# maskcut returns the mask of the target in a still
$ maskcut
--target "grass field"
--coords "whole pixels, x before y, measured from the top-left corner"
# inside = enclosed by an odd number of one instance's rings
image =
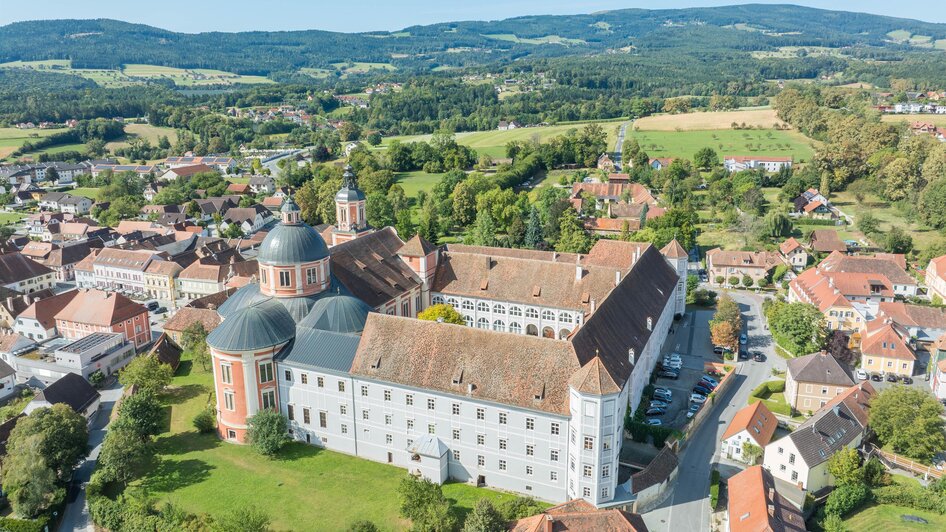
[[[932,123],[941,127],[946,127],[946,115],[936,114],[915,114],[911,115],[895,114],[885,114],[880,117],[883,122],[897,123],[902,122],[908,123],[917,122],[923,122]]]
[[[702,147],[711,147],[722,157],[729,155],[792,156],[796,163],[805,162],[811,159],[813,152],[809,139],[794,131],[770,130],[742,130],[721,129],[700,131],[633,131],[630,136],[634,137],[650,157],[682,157],[690,159]]]
[[[131,79],[118,70],[98,69],[80,69],[72,68],[70,60],[44,60],[40,61],[18,61],[0,64],[0,68],[26,68],[41,71],[76,75],[93,81],[102,87],[111,88],[121,88],[141,83]]]
[[[501,158],[506,157],[505,148],[506,144],[513,141],[526,141],[536,138],[542,143],[552,137],[562,135],[573,129],[577,130],[583,128],[587,123],[570,123],[544,127],[522,128],[505,131],[462,132],[455,135],[456,141],[460,144],[475,149],[480,155],[487,154],[495,158]],[[621,121],[613,121],[609,122],[599,122],[607,134],[609,149],[613,149]],[[395,140],[406,142],[429,141],[432,135],[416,135],[414,136],[398,136],[385,138],[378,149],[382,149]]]
[[[777,117],[775,110],[767,108],[715,112],[699,112],[679,114],[667,114],[655,115],[637,119],[634,123],[635,128],[651,131],[670,131],[711,130],[730,129],[733,122],[753,127],[771,128],[776,124],[785,125],[785,123]]]
[[[833,193],[831,199],[832,203],[845,213],[854,217],[855,221],[864,213],[869,212],[880,221],[880,233],[886,233],[895,225],[900,227],[909,232],[913,239],[914,248],[920,250],[925,249],[934,243],[942,240],[940,233],[933,229],[919,222],[909,222],[904,217],[893,205],[872,195],[867,195],[863,203],[858,203],[852,193],[846,192]]]
[[[0,212],[0,225],[5,225],[18,222],[27,216],[25,213],[11,212]]]
[[[23,130],[15,128],[0,128],[0,159],[7,157],[23,144],[27,141],[44,137],[63,131],[62,129],[39,129]]]
[[[889,505],[872,505],[844,520],[846,529],[861,532],[896,532],[946,530],[946,516],[930,512],[904,507]],[[920,517],[928,521],[926,525],[918,523],[904,521],[901,516],[908,515]]]
[[[223,71],[206,69],[183,69],[153,65],[133,64],[126,65],[122,70],[98,69],[84,69],[72,68],[70,60],[45,60],[43,61],[18,61],[0,64],[0,68],[26,68],[49,72],[58,72],[80,76],[108,88],[119,88],[142,83],[143,80],[164,78],[173,80],[176,85],[187,87],[194,87],[223,84],[264,84],[274,82],[262,76],[246,76]]]
[[[521,38],[514,34],[483,34],[482,36],[487,38],[521,44],[530,44],[534,45],[549,44],[556,44],[571,45],[586,44],[586,40],[567,38],[556,35],[551,35],[535,38]]]
[[[157,146],[160,136],[167,136],[172,145],[177,141],[177,131],[173,128],[154,126],[150,124],[144,124],[130,123],[125,125],[126,139],[123,140],[110,142],[106,145],[107,149],[112,150],[129,145],[129,140],[136,137],[147,139],[152,146]]]
[[[85,144],[79,143],[73,144],[64,144],[52,146],[41,150],[26,153],[24,156],[30,156],[35,158],[37,156],[44,153],[50,155],[71,151],[83,152],[85,149]]]
[[[101,192],[101,190],[97,188],[87,188],[79,187],[71,191],[71,194],[78,196],[86,197],[95,200],[97,200]]]
[[[394,71],[398,69],[395,66],[388,63],[353,62],[352,62],[333,63],[332,66],[344,74],[362,74],[377,70],[388,71]]]
[[[384,530],[401,530],[409,526],[399,515],[396,487],[406,473],[403,469],[297,443],[289,444],[276,459],[263,458],[250,447],[223,443],[214,435],[201,435],[192,428],[193,417],[206,405],[213,386],[211,374],[185,360],[179,369],[171,388],[161,396],[169,408],[166,430],[157,437],[155,458],[143,476],[130,486],[130,490],[145,490],[158,501],[171,500],[185,511],[220,515],[240,506],[255,506],[270,516],[274,530],[341,530],[360,518],[371,520]],[[498,502],[512,499],[512,495],[471,487],[465,484],[447,484],[443,489],[445,496],[453,500],[461,514],[469,512],[478,499],[486,497]]]
[[[415,171],[411,172],[403,172],[396,174],[396,182],[401,185],[404,190],[407,197],[416,198],[421,190],[428,192],[432,189],[444,174],[433,174],[422,171]]]

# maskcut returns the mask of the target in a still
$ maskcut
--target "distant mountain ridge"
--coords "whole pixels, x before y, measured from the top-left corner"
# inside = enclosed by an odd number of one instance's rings
[[[391,64],[399,68],[422,70],[507,62],[518,59],[615,52],[629,53],[687,45],[687,32],[711,32],[717,48],[742,51],[775,50],[783,46],[872,47],[909,51],[946,47],[946,25],[877,15],[824,10],[792,5],[751,5],[659,10],[627,9],[580,15],[548,15],[519,17],[496,21],[462,21],[410,27],[398,32],[341,33],[318,30],[188,34],[113,20],[54,20],[19,22],[0,27],[0,63],[52,59],[70,59],[74,68],[114,69],[126,64],[145,64],[184,68],[222,69],[240,74],[267,75],[278,72],[294,72],[302,68],[323,68],[350,61]]]

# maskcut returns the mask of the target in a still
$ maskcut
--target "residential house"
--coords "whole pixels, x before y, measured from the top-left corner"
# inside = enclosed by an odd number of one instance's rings
[[[673,158],[653,158],[649,160],[649,164],[652,169],[656,171],[660,171],[670,166],[674,160]]]
[[[648,528],[640,515],[615,508],[597,510],[595,506],[581,499],[577,499],[546,509],[542,513],[513,521],[508,527],[509,532],[528,532],[579,531],[636,532],[647,532]]]
[[[231,260],[227,262],[220,261],[214,256],[203,257],[192,263],[178,275],[179,295],[186,299],[194,299],[220,292],[225,289],[227,281],[234,276],[242,275],[248,277],[257,274],[257,263],[253,261],[236,260],[238,255],[231,255]]]
[[[176,213],[181,213],[184,211],[184,207],[180,205],[146,205],[139,210],[140,214],[144,216],[150,216],[152,215],[159,216],[163,214]]]
[[[877,319],[888,319],[906,331],[908,337],[917,343],[930,344],[936,343],[946,331],[946,309],[939,307],[933,307],[922,305],[917,305],[897,301],[893,302],[883,302],[878,305]]]
[[[835,357],[824,351],[788,360],[784,395],[786,402],[795,412],[815,412],[835,397],[839,395],[855,383],[848,370],[840,364]]]
[[[809,188],[798,196],[794,201],[794,212],[807,217],[817,219],[837,219],[839,215],[828,199],[816,189]]]
[[[86,197],[67,194],[59,201],[59,209],[61,212],[75,215],[83,215],[89,213],[93,205],[93,201]]]
[[[196,165],[173,166],[161,174],[159,178],[160,181],[173,181],[179,179],[186,179],[200,173],[215,173],[219,172],[213,167],[205,164],[194,164]]]
[[[778,265],[786,263],[778,253],[772,252],[727,251],[720,248],[714,248],[706,253],[706,263],[709,280],[718,285],[737,285],[742,283],[743,277],[748,276],[756,285],[761,280],[769,278],[771,273]],[[736,283],[732,282],[735,277]]]
[[[88,242],[77,242],[66,245],[62,245],[49,242],[40,242],[32,241],[23,248],[22,253],[40,264],[52,269],[56,273],[55,278],[57,282],[66,282],[74,279],[73,270],[76,264],[90,254],[90,248]]]
[[[835,480],[828,471],[827,464],[833,454],[843,448],[855,448],[860,445],[868,426],[869,405],[876,393],[869,382],[865,381],[849,388],[829,402],[787,436],[772,442],[765,448],[763,467],[776,478],[797,486],[803,490],[817,494],[826,488],[834,486]]]
[[[180,364],[183,349],[177,344],[165,333],[160,336],[149,351],[147,356],[153,356],[160,362],[169,366],[176,371]]]
[[[608,153],[604,153],[599,156],[597,163],[597,167],[599,170],[603,170],[607,172],[613,172],[615,169],[615,164]]]
[[[220,230],[225,230],[234,225],[238,227],[244,235],[251,234],[261,229],[274,219],[271,211],[258,203],[246,208],[236,207],[228,209],[224,215],[221,225]]]
[[[173,302],[177,300],[180,296],[177,287],[177,280],[178,276],[183,270],[182,266],[172,260],[150,261],[144,272],[144,280],[145,290],[150,298],[156,299],[160,301]]]
[[[160,172],[160,168],[155,165],[143,165],[104,163],[96,164],[91,168],[91,176],[97,177],[104,172],[120,173],[127,172],[132,172],[142,177],[154,176]]]
[[[29,294],[22,294],[14,290],[11,290],[4,287],[0,287],[0,329],[10,329],[14,326],[16,317],[18,316],[36,300],[54,295],[54,292],[50,289],[43,290]]]
[[[204,328],[205,331],[211,331],[217,327],[221,322],[221,318],[219,314],[216,310],[216,305],[211,308],[198,308],[187,306],[181,308],[170,317],[164,325],[164,332],[175,342],[179,345],[183,345],[183,332],[189,327],[196,323],[200,323]]]
[[[646,187],[638,183],[609,182],[605,183],[582,183],[574,183],[568,200],[576,210],[580,212],[588,207],[582,204],[584,200],[594,201],[594,208],[601,210],[607,209],[608,204],[630,204],[647,205],[649,209],[657,209],[658,201]],[[664,209],[658,209],[654,213],[663,213]]]
[[[812,250],[819,253],[831,253],[835,252],[846,253],[848,249],[846,244],[839,239],[837,231],[830,229],[817,229],[812,231],[810,237],[809,244]]]
[[[56,273],[51,269],[31,259],[19,252],[7,252],[0,254],[0,286],[26,294],[54,288],[56,283]]]
[[[145,292],[144,272],[153,260],[164,260],[160,253],[147,250],[132,250],[109,248],[104,248],[92,260],[94,279],[94,286],[102,288],[132,290],[139,292]]]
[[[143,196],[146,201],[150,202],[154,201],[154,199],[163,187],[154,183],[147,183],[144,188],[143,192]]]
[[[886,278],[894,294],[901,297],[912,297],[918,294],[918,284],[914,277],[905,271],[903,257],[887,254],[880,254],[873,256],[850,256],[837,252],[833,252],[820,263],[819,267],[829,272],[858,273],[882,276]]]
[[[758,458],[761,458],[762,451],[771,440],[778,425],[778,421],[776,417],[765,405],[762,401],[758,401],[741,409],[733,418],[722,437],[721,453],[730,459],[750,464],[755,464],[755,458],[751,459],[745,455],[744,449],[746,444],[758,446],[760,452]]]
[[[917,359],[909,334],[905,329],[888,318],[874,320],[868,323],[861,341],[861,369],[870,372],[884,374],[894,374],[902,376],[913,376],[914,366]]]
[[[249,180],[248,183],[251,189],[254,194],[273,194],[276,190],[276,185],[275,180],[273,177],[266,175],[252,175]]]
[[[928,296],[932,299],[938,297],[940,302],[946,301],[946,255],[932,259],[926,269],[924,281],[927,287]]]
[[[252,191],[249,184],[245,183],[231,183],[227,186],[226,190],[228,194],[244,195],[252,193]]]
[[[520,128],[522,127],[520,123],[516,121],[509,121],[501,120],[498,124],[497,130],[502,131],[506,131]]]
[[[236,167],[237,163],[235,159],[231,157],[225,157],[209,156],[199,157],[185,156],[183,157],[169,157],[165,160],[165,164],[172,169],[176,169],[182,167],[197,165],[206,165],[211,167],[215,170],[222,173],[229,173],[232,169]]]
[[[790,157],[772,157],[750,156],[725,156],[723,162],[725,169],[731,173],[754,169],[761,169],[767,172],[773,173],[779,171],[783,168],[791,168],[794,160]]]
[[[12,395],[16,390],[16,376],[14,368],[4,361],[0,359],[0,400],[4,400]]]
[[[36,300],[20,314],[16,318],[13,330],[23,336],[38,342],[42,342],[60,336],[56,326],[56,315],[72,301],[78,293],[76,289],[53,296]]]
[[[37,409],[51,407],[57,404],[65,404],[81,415],[91,424],[100,404],[100,393],[83,377],[73,373],[67,373],[38,393],[26,407],[23,412],[28,415]]]
[[[138,349],[152,341],[149,317],[147,308],[118,293],[105,292],[100,290],[79,290],[75,297],[60,311],[55,316],[57,329],[64,338],[73,340],[80,339],[97,332],[121,333],[127,341],[134,344]]]
[[[783,259],[797,272],[804,270],[807,265],[809,255],[803,246],[794,237],[790,237],[779,245],[779,251]]]
[[[778,492],[773,474],[762,466],[753,466],[729,478],[727,491],[731,494],[728,498],[728,532],[803,532],[807,530],[803,513],[786,498]]]

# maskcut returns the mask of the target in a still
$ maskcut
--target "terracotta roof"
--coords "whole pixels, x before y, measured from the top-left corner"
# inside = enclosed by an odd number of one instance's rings
[[[803,209],[806,213],[809,213],[824,205],[822,202],[818,201],[812,201],[808,203],[807,203]]]
[[[217,327],[221,321],[220,316],[215,309],[201,308],[183,307],[173,314],[167,321],[164,326],[164,331],[183,332],[186,328],[194,323],[201,323],[207,332],[211,331]]]
[[[79,290],[75,297],[60,312],[55,315],[55,319],[71,322],[101,326],[110,326],[139,315],[144,314],[147,321],[147,309],[143,306],[118,293],[109,293],[98,290]]]
[[[72,301],[78,293],[78,290],[72,290],[67,292],[35,301],[17,317],[31,319],[39,321],[43,328],[48,330],[55,326],[55,316]]]
[[[887,316],[897,323],[904,326],[917,327],[925,329],[946,329],[946,309],[939,307],[932,307],[920,305],[909,304],[902,302],[881,302],[878,306],[878,316]]]
[[[736,413],[720,440],[726,440],[744,431],[748,433],[759,446],[763,447],[769,443],[778,425],[778,421],[761,400],[747,406]]]
[[[676,259],[683,258],[688,258],[688,254],[679,242],[674,238],[673,240],[660,250],[663,255],[668,258]]]
[[[894,293],[889,281],[885,276],[874,274],[846,273],[824,271],[820,267],[808,269],[790,282],[790,287],[799,298],[816,306],[823,312],[832,307],[852,307],[847,297],[869,297],[876,296],[893,297]]]
[[[282,204],[283,198],[279,197],[270,196],[263,199],[262,201],[262,205],[268,208],[279,208]]]
[[[624,271],[630,270],[636,259],[648,248],[652,246],[648,243],[638,242],[626,242],[617,240],[605,239],[600,239],[594,245],[587,255],[583,258],[584,264],[591,266],[606,266],[620,269]]]
[[[754,268],[760,268],[766,270],[774,268],[784,262],[778,254],[770,252],[738,251],[729,251],[719,248],[715,248],[706,252],[707,261],[713,267]]]
[[[731,477],[728,481],[728,490],[730,494],[738,494],[738,496],[730,496],[728,505],[729,517],[729,531],[734,532],[804,532],[806,528],[803,514],[776,490],[774,477],[760,465],[755,465]]]
[[[591,504],[581,499],[577,499],[552,507],[539,514],[514,521],[509,524],[508,531],[513,532],[555,532],[578,531],[622,532],[644,532],[648,530],[640,515],[617,509],[606,509],[598,510]]]
[[[906,256],[903,254],[891,253],[877,252],[873,254],[873,258],[887,260],[893,262],[899,266],[902,270],[907,270],[907,263]]]
[[[615,183],[573,183],[571,197],[576,198],[581,193],[593,196],[597,198],[611,198],[618,199],[626,192],[630,195],[631,203],[643,203],[656,206],[658,202],[646,187],[638,183],[613,182]]]
[[[593,231],[614,232],[624,231],[626,223],[628,231],[635,231],[641,228],[640,220],[631,218],[596,218],[592,217],[584,220],[584,225],[585,229]]]
[[[916,360],[916,356],[909,344],[909,335],[904,331],[900,331],[898,327],[888,320],[879,319],[868,322],[861,344],[861,350],[864,355],[892,358],[911,361]]]
[[[24,246],[20,252],[24,255],[34,260],[38,260],[39,261],[48,257],[51,252],[59,247],[58,245],[50,242],[43,242],[31,241],[25,246]]]
[[[227,187],[227,192],[237,193],[242,194],[246,193],[250,191],[250,185],[242,183],[230,183]]]
[[[856,384],[847,371],[833,356],[823,351],[788,360],[787,365],[787,371],[796,382],[823,384],[848,387]]]
[[[136,231],[149,232],[155,232],[162,233],[166,231],[166,228],[154,222],[150,221],[122,220],[115,229],[119,234],[128,234]]]
[[[146,273],[158,275],[175,276],[184,269],[178,263],[171,261],[152,261],[145,270]]]
[[[51,269],[17,252],[0,254],[0,285],[12,284],[52,273]]]
[[[803,247],[794,237],[790,237],[779,245],[779,250],[783,255],[787,255],[797,249]]]
[[[899,258],[888,256],[875,257],[863,256],[850,256],[837,252],[833,252],[818,265],[823,269],[829,271],[883,275],[892,283],[900,285],[906,285],[915,286],[918,282],[899,265]]]
[[[399,255],[409,257],[423,257],[429,255],[437,249],[437,246],[431,243],[418,234],[413,237],[404,244],[398,252]]]
[[[569,342],[520,334],[497,332],[458,325],[371,313],[368,317],[351,369],[352,374],[388,382],[407,385],[567,416],[569,412],[568,380],[580,367]]]
[[[340,244],[329,249],[332,273],[354,296],[375,308],[419,286],[421,282],[414,273],[397,254],[404,244],[397,236],[393,228],[388,227],[368,234],[351,241]]]
[[[29,345],[33,343],[32,341],[17,333],[13,332],[0,332],[0,352],[5,353],[10,353],[16,349],[20,345]]]
[[[839,239],[837,231],[830,229],[818,229],[811,232],[810,239],[812,249],[819,252],[847,252],[847,245]]]
[[[180,363],[182,349],[178,346],[168,337],[164,332],[156,341],[154,345],[151,349],[148,354],[156,357],[159,362],[169,365],[176,370]]]
[[[573,375],[568,382],[569,386],[582,393],[597,395],[606,395],[619,393],[622,389],[613,379],[599,357],[596,356]]]
[[[930,261],[930,265],[936,265],[936,276],[942,279],[946,280],[946,255],[934,258]],[[926,271],[930,271],[930,266],[928,266]]]

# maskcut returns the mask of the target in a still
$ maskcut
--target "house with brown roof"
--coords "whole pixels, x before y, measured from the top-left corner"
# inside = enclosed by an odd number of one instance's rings
[[[861,340],[861,368],[869,372],[884,374],[894,374],[902,376],[912,376],[917,356],[911,344],[909,333],[901,326],[895,323],[889,317],[869,322]]]
[[[93,272],[92,281],[92,286],[103,288],[131,290],[139,292],[145,292],[145,272],[152,261],[164,260],[164,254],[151,250],[139,250],[108,248],[104,248],[94,255],[90,255]],[[77,283],[79,280],[79,265],[77,265]],[[88,282],[87,277],[82,280]]]
[[[640,515],[613,508],[599,510],[589,503],[579,498],[550,508],[539,514],[514,521],[509,526],[508,531],[513,532],[592,531],[625,532],[646,532],[648,529]]]
[[[31,259],[19,252],[8,252],[0,254],[0,286],[26,294],[27,294],[55,287],[56,277],[55,272],[49,268]]]
[[[181,297],[177,288],[178,276],[184,269],[181,265],[172,260],[161,260],[159,261],[151,261],[145,270],[143,276],[145,289],[149,297],[158,300],[171,302]]]
[[[596,167],[600,170],[603,170],[609,172],[613,172],[615,169],[615,164],[608,153],[604,153],[599,156]]]
[[[149,317],[147,308],[118,293],[106,292],[99,290],[78,290],[72,300],[55,315],[57,329],[64,338],[78,340],[96,332],[109,333],[121,333],[127,341],[133,343],[138,349],[152,341]]]
[[[59,336],[56,326],[55,316],[67,305],[71,302],[78,292],[76,289],[60,294],[36,300],[17,317],[13,330],[25,337],[40,342]]]
[[[805,247],[793,237],[790,237],[779,245],[779,252],[784,260],[797,272],[804,270],[807,265],[809,256]]]
[[[189,178],[199,173],[219,173],[216,168],[203,164],[193,164],[189,165],[172,167],[160,175],[159,178],[162,181],[173,181],[182,178],[184,179]]]
[[[67,245],[60,245],[55,243],[31,241],[23,249],[21,253],[56,272],[56,280],[60,282],[71,281],[74,277],[73,267],[90,253],[90,248],[88,242],[78,242]]]
[[[730,532],[803,532],[807,530],[803,513],[786,498],[777,491],[774,476],[759,464],[749,468],[731,477],[728,481],[728,490],[731,495],[728,502],[728,523]]]
[[[239,207],[229,208],[223,216],[220,230],[225,230],[234,225],[238,227],[244,235],[251,234],[261,229],[266,225],[273,220],[272,211],[259,204],[255,204],[245,208]]]
[[[735,415],[721,438],[722,443],[721,451],[730,459],[752,464],[756,460],[753,458],[751,462],[744,452],[746,445],[756,445],[760,451],[770,442],[778,425],[778,421],[774,414],[768,409],[762,401],[758,401],[743,408]]]
[[[946,301],[946,255],[932,259],[926,269],[924,281],[927,287],[927,292],[930,299],[939,298],[939,302]]]
[[[189,300],[220,292],[225,289],[228,281],[234,277],[251,277],[257,274],[257,261],[245,261],[238,254],[230,255],[230,260],[222,260],[212,255],[202,257],[192,263],[177,275],[178,296]]]
[[[910,338],[921,344],[932,344],[937,342],[946,331],[946,308],[912,304],[899,301],[883,302],[878,305],[876,319],[889,319],[906,331]]]
[[[194,308],[189,306],[180,308],[168,319],[164,326],[164,331],[173,341],[179,345],[183,345],[183,333],[187,328],[195,323],[199,323],[203,326],[205,331],[209,332],[216,328],[220,323],[221,319],[215,308]]]
[[[826,254],[834,252],[846,253],[848,251],[847,246],[838,236],[837,231],[830,229],[818,229],[813,230],[809,238],[809,246],[813,251]]]
[[[828,459],[841,448],[855,448],[860,445],[868,427],[869,405],[877,393],[867,380],[845,390],[842,394],[835,397],[788,435],[770,443],[765,448],[763,467],[776,478],[797,486],[801,489],[817,495],[835,484],[835,480],[827,469]]]
[[[29,294],[22,294],[14,290],[11,290],[4,287],[0,287],[0,328],[11,329],[15,323],[15,318],[18,316],[36,300],[55,295],[52,289],[43,290]]]
[[[839,252],[833,252],[818,265],[823,269],[830,272],[856,273],[882,276],[886,278],[894,294],[903,298],[917,296],[918,284],[915,278],[905,271],[903,257],[895,254],[879,254],[872,256],[859,255],[855,256],[846,255]]]
[[[245,183],[229,183],[226,190],[228,194],[234,194],[243,195],[248,194],[252,192],[249,184]]]
[[[744,276],[748,276],[757,285],[760,280],[769,279],[772,272],[778,265],[787,264],[779,253],[764,251],[759,252],[747,251],[729,251],[718,248],[706,251],[706,262],[708,276],[711,282],[718,285],[737,286],[741,285]]]
[[[818,410],[833,398],[842,393],[855,383],[848,369],[841,365],[835,357],[824,351],[788,360],[787,367],[784,397],[788,405],[796,412],[812,412]]]

